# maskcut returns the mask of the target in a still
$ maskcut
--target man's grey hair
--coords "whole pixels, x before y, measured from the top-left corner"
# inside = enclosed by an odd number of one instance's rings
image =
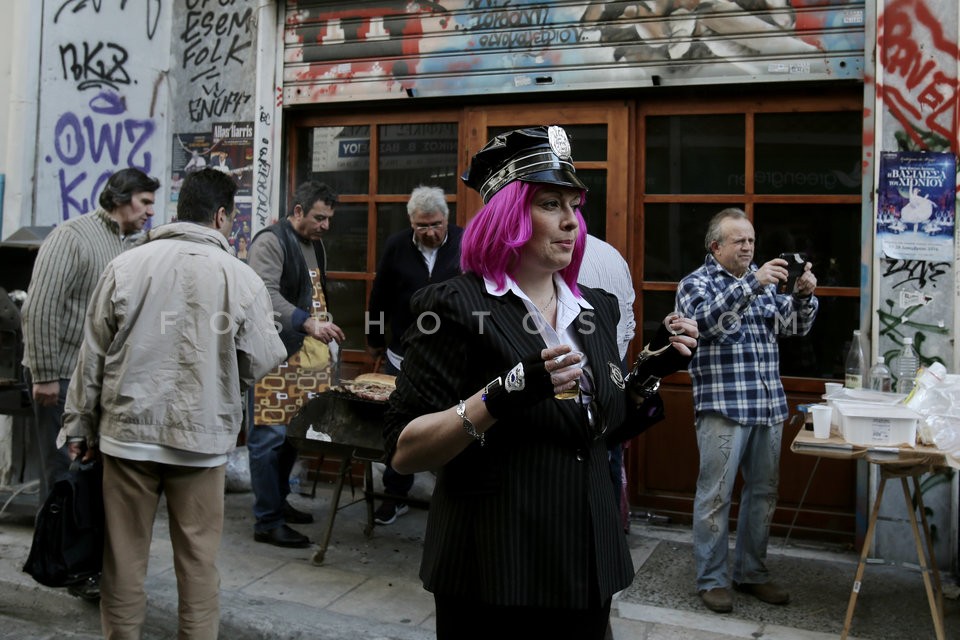
[[[711,252],[711,246],[713,242],[721,244],[724,239],[721,230],[721,223],[727,219],[748,219],[746,214],[742,209],[730,207],[722,210],[713,216],[709,222],[705,238],[705,247],[708,252]]]
[[[437,212],[442,213],[445,220],[449,214],[448,206],[442,188],[426,186],[421,185],[415,188],[412,192],[407,204],[407,208],[408,216],[412,219],[413,215],[418,212],[430,213]]]

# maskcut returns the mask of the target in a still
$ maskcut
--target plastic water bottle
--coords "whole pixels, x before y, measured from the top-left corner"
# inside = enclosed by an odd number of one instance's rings
[[[883,392],[892,392],[892,373],[885,363],[883,356],[878,356],[875,365],[870,369],[869,382],[870,389]]]
[[[852,340],[846,357],[845,366],[845,382],[844,386],[849,389],[862,389],[866,364],[865,350],[860,330],[854,330]]]
[[[303,463],[298,459],[293,466],[289,478],[289,486],[291,494],[301,494],[301,478],[303,470]]]
[[[916,376],[919,365],[919,356],[913,345],[913,336],[905,336],[903,339],[903,347],[897,358],[895,376],[897,380],[897,392],[901,394],[906,395],[912,391],[916,381]]]
[[[944,382],[946,375],[946,368],[942,363],[934,362],[928,367],[919,369],[914,386],[910,394],[903,402],[911,408],[922,413],[927,401],[928,391]]]

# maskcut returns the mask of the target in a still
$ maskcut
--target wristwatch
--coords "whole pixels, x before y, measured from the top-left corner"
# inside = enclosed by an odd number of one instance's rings
[[[474,424],[469,419],[466,415],[466,401],[461,399],[456,408],[456,413],[461,419],[464,430],[472,437],[479,441],[481,447],[485,445],[485,434],[477,431]]]

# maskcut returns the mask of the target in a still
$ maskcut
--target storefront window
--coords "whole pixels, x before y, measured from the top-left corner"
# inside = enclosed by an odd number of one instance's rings
[[[757,204],[754,208],[754,225],[757,236],[756,262],[760,264],[785,252],[798,252],[811,263],[818,280],[818,286],[837,287],[859,287],[860,275],[860,249],[859,234],[850,233],[850,220],[859,220],[860,204],[823,203],[819,204]]]
[[[379,125],[378,184],[379,193],[409,193],[418,185],[438,186],[448,193],[456,192],[458,178],[457,165],[458,126],[454,123],[415,123],[417,124]]]
[[[324,242],[327,254],[327,272],[343,271],[348,272],[366,271],[367,225],[367,212],[365,206],[341,202],[336,207],[330,230],[326,236]]]
[[[701,265],[706,254],[704,238],[710,217],[730,205],[744,210],[753,223],[756,234],[755,264],[759,265],[784,253],[799,253],[811,263],[818,282],[819,314],[810,335],[781,339],[781,374],[793,378],[841,378],[843,345],[859,322],[861,181],[860,177],[862,112],[852,101],[837,111],[837,102],[824,98],[822,111],[814,100],[785,113],[782,101],[747,103],[727,102],[719,114],[703,113],[698,105],[689,106],[695,113],[677,113],[677,102],[641,107],[643,143],[642,225],[643,263],[637,285],[641,308],[643,339],[647,339],[674,305],[676,286],[683,277]],[[788,389],[817,388],[809,381],[788,381]],[[750,181],[745,168],[751,167]]]
[[[588,230],[591,234],[602,239],[606,239],[607,181],[606,171],[600,170],[581,169],[576,174],[584,183],[588,189],[585,199],[585,204],[581,211]]]
[[[645,119],[646,133],[645,158],[645,191],[651,194],[738,194],[744,192],[745,158],[745,128],[743,114],[728,115],[690,115],[652,116]]]
[[[307,138],[300,149],[300,157],[304,162],[297,165],[297,183],[310,178],[328,183],[340,194],[367,193],[369,182],[370,150],[369,146],[370,126],[345,126],[343,127],[315,127],[300,131],[300,138]]]
[[[742,202],[724,203],[649,204],[646,208],[643,258],[644,262],[644,279],[651,281],[675,282],[702,264],[706,253],[704,241],[708,221],[716,213],[726,207],[744,207]]]
[[[756,192],[762,194],[861,194],[861,143],[862,115],[857,112],[793,113],[757,114],[755,122],[756,134],[756,165],[754,176]]]

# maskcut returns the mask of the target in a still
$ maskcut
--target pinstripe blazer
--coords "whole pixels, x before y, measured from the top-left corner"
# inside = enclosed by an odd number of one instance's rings
[[[608,469],[607,442],[593,434],[580,403],[549,398],[502,419],[486,432],[486,447],[474,442],[439,471],[431,504],[420,575],[428,591],[501,605],[582,608],[595,605],[631,583],[634,572],[615,503]],[[452,407],[525,357],[546,347],[539,333],[524,331],[525,306],[515,295],[491,296],[477,275],[466,274],[421,290],[412,300],[415,317],[427,311],[437,315],[423,317],[420,332],[415,324],[405,337],[406,358],[386,415],[385,440],[391,453],[402,428],[416,416]],[[595,396],[606,424],[616,427],[624,420],[626,399],[613,371],[620,372],[616,328],[619,314],[616,299],[605,291],[580,289],[595,309],[582,311],[574,323],[593,373]]]

